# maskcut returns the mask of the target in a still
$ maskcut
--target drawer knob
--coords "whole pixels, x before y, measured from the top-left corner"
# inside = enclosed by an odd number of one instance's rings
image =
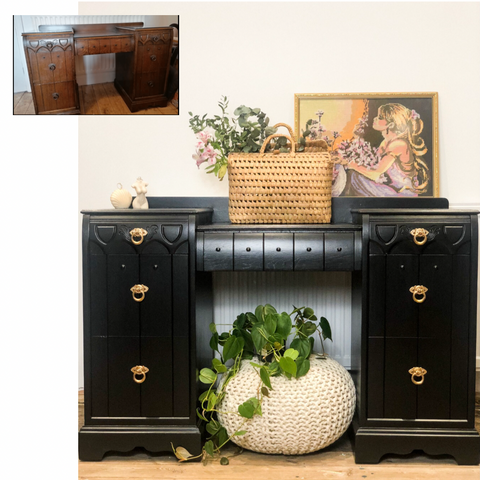
[[[279,247],[277,247],[276,250],[277,252],[281,252],[281,248]]]
[[[159,37],[158,36],[154,36],[153,39],[153,41],[158,41],[159,39]]]
[[[428,230],[421,228],[417,228],[412,230],[411,229],[410,233],[413,237],[414,243],[418,245],[422,245],[426,243],[429,232]]]
[[[340,252],[342,251],[342,247],[337,247],[337,251]]]
[[[151,55],[150,58],[152,61],[156,61],[157,58],[156,55]]]
[[[411,379],[414,384],[419,385],[420,385],[424,383],[424,377],[427,372],[424,368],[418,367],[414,367],[409,370],[409,372],[411,375]],[[417,378],[421,378],[418,381]]]
[[[311,252],[312,250],[312,248],[311,247],[307,247],[306,250],[307,252]]]
[[[144,382],[146,378],[146,372],[147,374],[149,370],[146,366],[137,365],[130,370],[133,374],[133,379],[136,383],[140,384]],[[137,376],[141,376],[138,379]]]
[[[140,245],[143,241],[148,232],[145,229],[141,228],[134,228],[129,232],[131,236],[131,241],[136,245]]]
[[[46,42],[46,47],[50,49],[53,48],[54,45],[53,42],[48,42],[47,44]]]
[[[151,81],[149,81],[148,84],[148,86],[153,87],[154,85],[155,84]]]
[[[220,252],[221,250],[221,248],[220,247],[216,247],[215,251],[216,249],[216,252]]]
[[[136,284],[129,290],[131,290],[133,299],[137,302],[141,302],[145,299],[145,294],[149,289],[148,287],[142,284]],[[135,295],[137,295],[142,295],[139,297]]]
[[[54,70],[56,69],[56,65],[53,63],[49,65],[49,69],[53,71]]]
[[[422,303],[425,301],[426,297],[426,293],[429,289],[424,286],[420,285],[414,285],[416,286],[412,286],[409,290],[413,295],[413,300],[417,303]]]
[[[246,249],[247,252],[250,252],[251,250],[250,246],[249,248],[248,246]]]
[[[57,93],[53,93],[52,96],[53,99],[56,100],[59,98],[59,94]]]

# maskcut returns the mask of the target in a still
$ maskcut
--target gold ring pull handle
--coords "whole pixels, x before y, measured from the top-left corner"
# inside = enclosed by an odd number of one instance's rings
[[[145,297],[145,293],[150,289],[146,286],[141,284],[136,284],[138,285],[134,285],[131,289],[133,298],[136,302],[142,302]],[[137,295],[142,295],[139,297],[135,295]]]
[[[133,379],[136,383],[140,384],[144,382],[146,378],[146,374],[149,370],[146,366],[137,365],[131,369],[131,372],[133,372]],[[142,376],[138,379],[137,376]]]
[[[139,245],[143,242],[144,238],[148,233],[145,229],[141,228],[134,228],[129,232],[131,236],[131,240],[133,244],[138,245]],[[139,238],[139,241],[134,239]]]
[[[429,232],[428,230],[421,228],[416,228],[412,230],[411,229],[410,233],[413,237],[414,243],[418,245],[423,245],[426,243]]]
[[[420,385],[424,383],[424,377],[427,372],[424,368],[418,367],[414,367],[409,370],[410,375],[411,373],[411,378],[412,382],[416,385]],[[416,378],[421,378],[420,380],[416,380]]]
[[[425,301],[426,297],[426,293],[429,289],[424,286],[420,285],[414,285],[416,286],[412,286],[409,290],[413,295],[413,300],[417,303],[422,303]]]

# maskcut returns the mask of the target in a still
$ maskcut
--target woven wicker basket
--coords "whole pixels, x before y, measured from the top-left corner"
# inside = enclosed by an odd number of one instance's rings
[[[235,224],[257,223],[292,224],[329,223],[331,218],[332,163],[328,152],[307,152],[297,153],[293,149],[288,153],[265,153],[265,148],[272,138],[285,136],[291,145],[295,145],[291,128],[285,124],[278,124],[274,127],[285,126],[289,131],[290,135],[275,134],[266,138],[259,153],[231,153],[228,158],[229,198],[229,213],[230,221]]]

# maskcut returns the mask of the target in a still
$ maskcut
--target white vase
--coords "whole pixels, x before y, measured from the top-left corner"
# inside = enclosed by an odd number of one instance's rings
[[[343,366],[331,358],[319,359],[311,354],[310,359],[311,367],[304,377],[288,379],[283,376],[270,377],[272,388],[268,397],[263,398],[262,407],[262,416],[255,415],[240,429],[248,431],[244,435],[232,437],[232,441],[241,447],[261,453],[293,455],[310,453],[321,449],[333,443],[343,435],[352,421],[356,400],[355,389],[351,376]],[[256,369],[244,360],[237,375],[230,380],[226,388],[226,394],[219,407],[220,412],[237,412],[239,406],[250,398],[256,397],[260,379]],[[217,418],[230,436],[239,429],[245,418],[229,413],[219,413]]]

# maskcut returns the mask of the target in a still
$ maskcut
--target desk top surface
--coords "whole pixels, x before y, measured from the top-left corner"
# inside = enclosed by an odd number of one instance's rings
[[[21,35],[36,36],[41,36],[59,34],[73,34],[74,39],[97,37],[133,36],[138,31],[143,31],[147,32],[151,30],[168,30],[172,31],[174,27],[145,27],[143,22],[133,22],[131,23],[88,24],[64,25],[39,25],[39,32],[26,32]]]

